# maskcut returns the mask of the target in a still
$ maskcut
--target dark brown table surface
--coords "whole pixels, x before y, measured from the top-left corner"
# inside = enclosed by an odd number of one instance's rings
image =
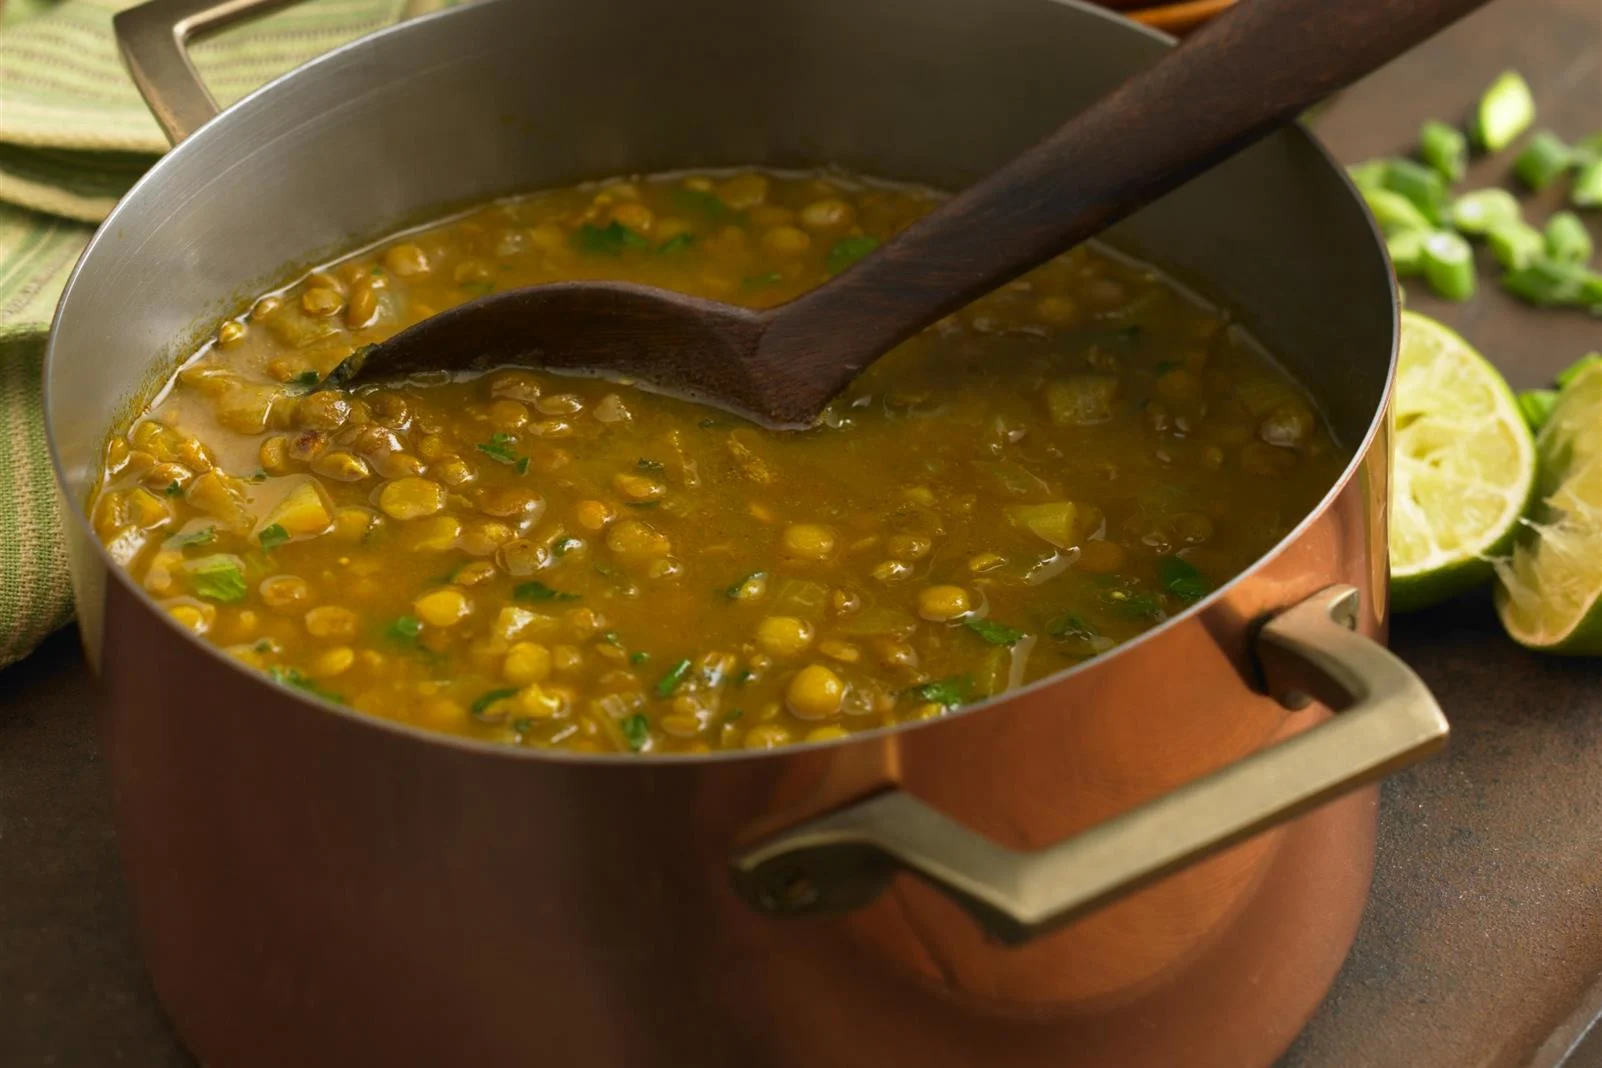
[[[1602,1009],[1602,661],[1561,661],[1525,653],[1504,638],[1486,597],[1474,597],[1395,623],[1394,645],[1430,682],[1453,723],[1453,742],[1444,756],[1395,778],[1385,788],[1374,894],[1354,951],[1333,992],[1281,1068],[1541,1068],[1602,1066],[1602,1046],[1588,1048],[1583,1031]],[[91,689],[71,632],[56,636],[31,660],[0,674],[0,1066],[189,1066],[154,1000],[132,942],[90,722]],[[1457,118],[1497,72],[1515,66],[1532,81],[1544,124],[1570,139],[1602,129],[1602,0],[1502,0],[1338,98],[1317,120],[1318,130],[1346,161],[1409,149],[1423,117]],[[1457,327],[1504,369],[1516,387],[1537,385],[1589,349],[1602,349],[1602,323],[1583,315],[1533,311],[1508,299],[1482,279],[1482,294],[1468,306],[1441,306],[1418,283],[1408,286],[1409,302]],[[1470,182],[1503,181],[1510,159],[1479,162]],[[1533,201],[1538,216],[1558,202],[1550,195]]]

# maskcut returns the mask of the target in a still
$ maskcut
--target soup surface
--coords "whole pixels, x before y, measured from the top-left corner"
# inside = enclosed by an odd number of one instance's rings
[[[757,307],[786,300],[838,273],[933,205],[934,193],[828,173],[751,171],[610,181],[512,199],[355,255],[260,300],[186,364],[154,406],[108,445],[92,521],[111,554],[179,622],[280,683],[406,723],[505,743],[592,751],[685,752],[772,746],[925,718],[1068,667],[1154,626],[1248,566],[1293,527],[1329,488],[1345,461],[1305,394],[1235,326],[1146,267],[1088,247],[1073,250],[912,339],[862,375],[807,433],[768,433],[720,411],[606,381],[508,369],[469,379],[423,378],[350,392],[320,384],[353,351],[439,310],[500,288],[572,278],[629,279]]]

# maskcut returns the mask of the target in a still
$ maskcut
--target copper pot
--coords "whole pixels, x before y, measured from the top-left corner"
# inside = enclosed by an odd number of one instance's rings
[[[366,718],[275,686],[182,631],[109,561],[82,518],[105,436],[212,321],[298,263],[459,203],[612,172],[753,162],[785,166],[823,161],[952,187],[974,179],[1167,46],[1166,39],[1091,8],[1048,0],[864,0],[848,5],[732,0],[486,0],[379,33],[303,68],[217,116],[182,49],[189,34],[268,5],[259,0],[161,0],[118,17],[122,46],[149,102],[179,145],[125,198],[93,241],[64,296],[49,346],[46,417],[64,497],[82,633],[105,694],[100,712],[128,887],[153,981],[183,1040],[213,1068],[337,1065],[789,1066],[1265,1066],[1290,1042],[1341,965],[1368,888],[1378,776],[1439,746],[1447,728],[1424,686],[1384,649],[1387,440],[1397,314],[1384,248],[1341,172],[1302,130],[1288,129],[1119,226],[1112,243],[1206,283],[1314,389],[1355,459],[1319,507],[1253,569],[1180,617],[1094,662],[934,723],[775,752],[641,760],[491,748]]]

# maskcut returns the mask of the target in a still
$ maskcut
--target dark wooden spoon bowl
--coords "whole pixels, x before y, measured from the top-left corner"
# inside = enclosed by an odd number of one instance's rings
[[[1101,230],[1257,140],[1314,103],[1476,8],[1486,0],[1246,0],[991,175],[945,203],[833,280],[785,304],[758,311],[639,285],[607,282],[569,282],[522,288],[482,298],[431,317],[358,354],[337,372],[341,381],[519,364],[568,372],[627,377],[657,390],[718,405],[767,426],[810,427],[827,402],[884,352],[934,321]]]

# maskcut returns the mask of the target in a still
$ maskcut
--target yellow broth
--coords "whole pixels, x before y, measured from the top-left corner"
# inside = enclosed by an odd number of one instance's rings
[[[1244,569],[1291,529],[1329,487],[1346,460],[1305,394],[1236,326],[1147,267],[1090,247],[1075,249],[920,334],[870,368],[807,433],[766,432],[720,411],[611,382],[511,368],[453,381],[442,376],[345,391],[319,385],[354,350],[447,307],[497,289],[574,278],[629,279],[757,307],[789,299],[840,271],[937,202],[932,192],[843,175],[745,171],[616,180],[511,199],[340,260],[227,320],[146,415],[110,442],[92,522],[113,556],[177,621],[278,682],[412,725],[511,744],[611,752],[699,752],[815,740],[930,716],[1072,666],[1148,629]]]

